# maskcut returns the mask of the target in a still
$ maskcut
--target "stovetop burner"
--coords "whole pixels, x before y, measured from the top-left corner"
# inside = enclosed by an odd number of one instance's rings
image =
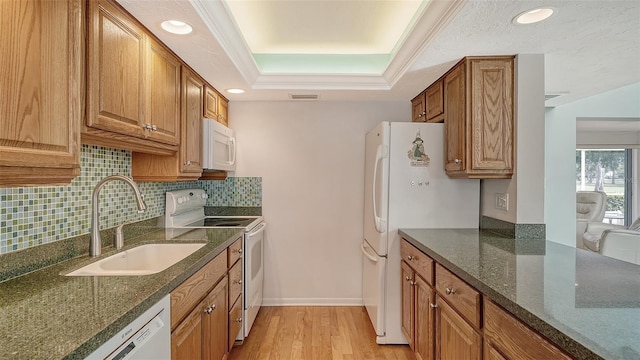
[[[246,218],[212,217],[208,217],[189,224],[185,227],[245,227],[252,223],[252,222],[256,220],[255,218]]]

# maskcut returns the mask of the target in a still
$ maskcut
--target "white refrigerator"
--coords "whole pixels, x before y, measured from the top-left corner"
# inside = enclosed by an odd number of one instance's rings
[[[366,134],[365,173],[364,230],[364,239],[361,245],[363,257],[363,301],[376,332],[378,344],[407,344],[401,329],[401,268],[399,228],[479,228],[479,180],[459,179],[449,179],[444,172],[444,124],[435,123],[382,122]]]

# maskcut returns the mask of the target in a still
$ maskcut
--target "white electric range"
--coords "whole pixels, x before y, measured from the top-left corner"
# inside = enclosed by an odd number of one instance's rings
[[[264,251],[264,232],[266,225],[262,216],[206,216],[204,210],[209,195],[202,189],[185,189],[181,190],[167,191],[166,196],[165,227],[169,236],[176,236],[194,229],[211,228],[244,228],[244,232],[241,261],[243,261],[243,292],[242,296],[243,308],[242,317],[243,325],[235,340],[243,340],[247,337],[262,304],[264,275],[263,259]]]

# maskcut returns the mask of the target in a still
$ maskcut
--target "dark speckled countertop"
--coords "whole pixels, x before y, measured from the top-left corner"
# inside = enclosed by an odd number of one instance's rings
[[[176,264],[159,273],[145,276],[71,277],[60,275],[94,261],[86,255],[62,262],[0,283],[0,359],[83,359],[111,337],[180,284],[242,235],[242,229],[196,229],[177,235],[161,229],[131,239],[125,238],[125,247],[121,251],[146,243],[177,242],[204,242],[208,244]],[[106,249],[100,258],[107,257],[117,251]]]
[[[400,231],[401,236],[481,292],[578,359],[640,359],[640,266],[605,257],[594,253],[543,240],[515,240],[476,230],[447,230],[405,229]]]

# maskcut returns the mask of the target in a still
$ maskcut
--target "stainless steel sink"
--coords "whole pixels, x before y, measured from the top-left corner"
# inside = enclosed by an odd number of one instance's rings
[[[164,270],[173,265],[204,246],[204,243],[187,243],[185,244],[148,244],[135,247],[126,251],[120,252],[85,266],[79,269],[69,273],[65,276],[133,276],[154,274]]]

